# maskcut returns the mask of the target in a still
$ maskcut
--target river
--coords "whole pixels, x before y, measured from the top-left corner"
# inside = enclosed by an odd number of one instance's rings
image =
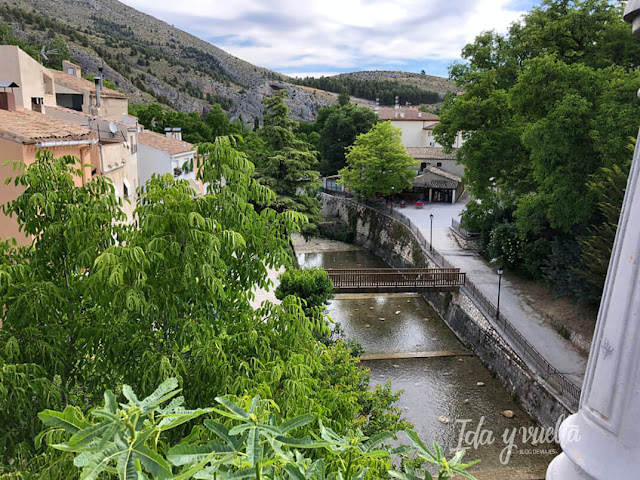
[[[523,432],[541,432],[529,415],[521,409],[504,387],[472,352],[468,351],[438,315],[421,296],[413,294],[339,294],[329,303],[328,312],[333,321],[339,323],[346,338],[358,340],[364,350],[362,365],[370,370],[372,386],[390,381],[393,388],[404,392],[398,403],[405,418],[415,425],[415,429],[428,444],[435,440],[448,449],[457,447],[462,437],[467,453],[464,460],[481,460],[471,471],[480,479],[528,480],[543,479],[546,466],[558,452],[555,444],[538,443],[530,438],[523,441]],[[327,240],[298,241],[294,242],[300,267],[345,268],[378,268],[389,267],[381,259],[359,247]],[[516,445],[506,463],[506,446],[510,443]],[[506,441],[502,438],[507,431]]]

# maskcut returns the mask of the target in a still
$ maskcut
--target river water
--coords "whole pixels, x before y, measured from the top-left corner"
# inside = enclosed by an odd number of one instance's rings
[[[462,436],[462,447],[467,449],[465,460],[482,460],[471,470],[480,479],[542,479],[547,465],[559,451],[556,445],[523,438],[524,431],[539,433],[543,430],[517,405],[503,386],[471,352],[467,350],[438,315],[421,296],[413,294],[338,294],[328,306],[330,318],[341,325],[344,337],[359,341],[364,350],[362,365],[370,370],[372,385],[391,381],[393,389],[404,391],[398,403],[405,418],[415,425],[415,429],[427,444],[437,440],[446,450],[458,447]],[[345,268],[381,268],[389,265],[364,249],[328,240],[314,240],[308,243],[299,240],[294,243],[300,267]],[[507,461],[505,446],[516,445]],[[509,419],[501,412],[511,410],[516,415]],[[416,355],[425,358],[409,358]]]

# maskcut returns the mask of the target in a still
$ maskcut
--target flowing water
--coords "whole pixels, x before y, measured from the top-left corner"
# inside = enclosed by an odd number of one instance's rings
[[[335,296],[328,308],[330,317],[341,326],[344,337],[359,341],[364,350],[362,365],[370,369],[372,385],[390,381],[394,390],[404,390],[398,405],[403,411],[404,417],[415,425],[415,429],[426,442],[437,441],[447,449],[456,448],[463,436],[463,447],[467,448],[466,460],[482,460],[472,471],[480,478],[503,479],[542,479],[547,465],[558,452],[555,444],[538,443],[530,438],[523,442],[523,432],[536,427],[535,422],[516,404],[499,380],[495,379],[478,358],[465,348],[444,322],[422,297],[414,294],[343,294]],[[332,241],[316,240],[310,243],[296,242],[297,257],[301,267],[344,268],[372,268],[389,267],[383,261],[366,250]],[[516,446],[506,464],[506,447],[510,442]],[[508,409],[516,415],[509,419],[502,414]]]

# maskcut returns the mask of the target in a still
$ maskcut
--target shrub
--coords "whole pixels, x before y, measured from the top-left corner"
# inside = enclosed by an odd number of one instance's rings
[[[294,295],[306,301],[307,310],[326,305],[333,296],[333,285],[326,272],[320,268],[310,268],[312,269],[292,270],[286,270],[280,277],[280,283],[275,292],[277,298],[281,300],[290,295]]]

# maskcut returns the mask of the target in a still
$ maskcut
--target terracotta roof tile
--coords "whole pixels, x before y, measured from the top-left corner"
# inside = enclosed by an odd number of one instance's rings
[[[54,76],[55,82],[77,91],[82,92],[88,91],[95,94],[95,83],[86,79],[77,77],[58,70],[48,69],[48,72]],[[104,86],[100,94],[107,97],[122,98],[128,98],[127,95],[112,89],[105,87]]]
[[[28,110],[20,110],[13,112],[5,110],[0,110],[0,137],[26,144],[32,144],[40,141],[63,140],[85,140],[93,138],[95,136],[91,130],[87,127],[58,120],[39,113]]]
[[[402,107],[397,110],[393,107],[380,107],[378,111],[378,115],[381,120],[406,121],[438,121],[439,119],[438,115],[419,111],[418,107]],[[404,113],[404,117],[401,117],[402,113]]]
[[[188,152],[192,150],[193,145],[187,142],[166,137],[167,136],[151,131],[146,130],[138,133],[138,143],[159,150],[164,151],[172,155]]]

